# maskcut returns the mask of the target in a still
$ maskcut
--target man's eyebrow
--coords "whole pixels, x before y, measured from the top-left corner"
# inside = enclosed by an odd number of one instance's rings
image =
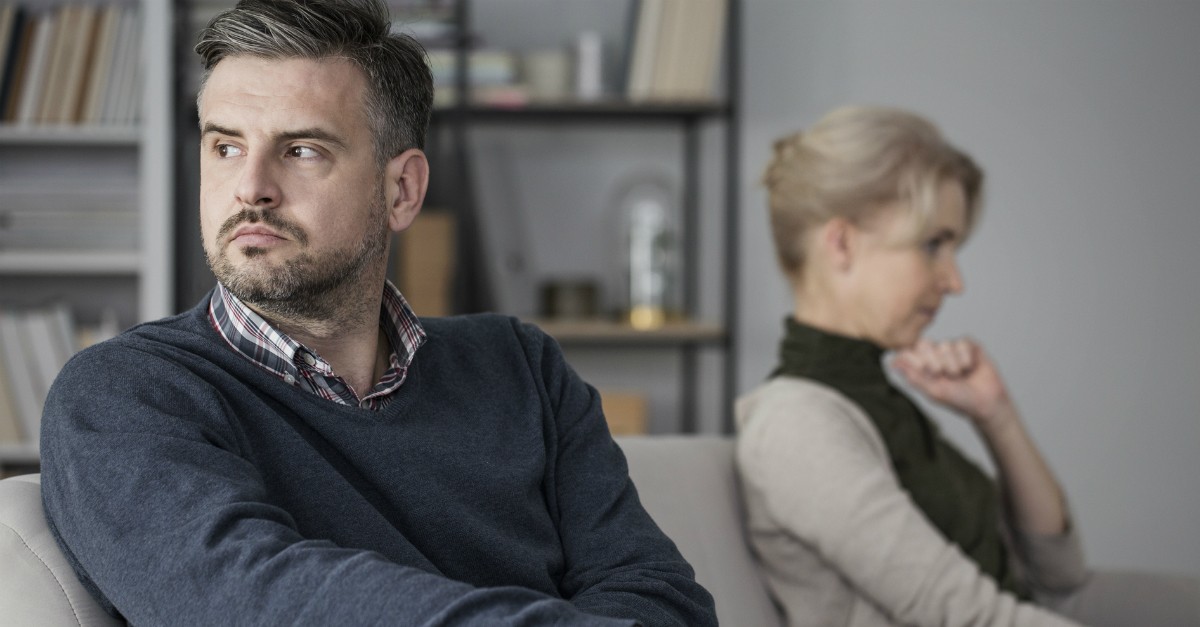
[[[274,136],[275,140],[279,142],[297,140],[318,140],[335,145],[340,148],[345,148],[346,144],[340,137],[320,128],[308,128],[282,132]]]
[[[201,138],[209,134],[216,134],[225,135],[233,137],[242,137],[242,133],[237,130],[219,125],[211,122],[206,122],[201,129]]]
[[[308,128],[281,132],[273,136],[273,140],[277,142],[283,142],[308,139],[326,142],[345,149],[346,143],[340,137],[320,128]],[[243,133],[238,130],[222,126],[215,123],[209,122],[204,124],[201,130],[201,137],[211,134],[216,134],[239,138],[243,138]]]

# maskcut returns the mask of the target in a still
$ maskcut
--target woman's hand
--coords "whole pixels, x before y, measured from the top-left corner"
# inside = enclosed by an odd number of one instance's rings
[[[979,429],[989,432],[1004,426],[1016,416],[1005,385],[997,368],[980,345],[968,337],[945,341],[920,340],[913,348],[897,352],[892,366],[917,390],[933,400],[967,416]]]
[[[996,367],[981,347],[970,338],[936,342],[923,339],[911,349],[897,352],[893,365],[913,387],[930,398],[967,416],[981,433],[996,465],[1007,502],[1019,529],[1042,534],[1060,534],[1068,528],[1066,503],[1060,487],[1023,424]]]

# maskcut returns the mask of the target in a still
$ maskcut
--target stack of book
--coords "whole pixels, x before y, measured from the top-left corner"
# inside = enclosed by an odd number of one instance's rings
[[[0,4],[0,124],[21,125],[83,125],[132,126],[139,117],[139,23],[136,6],[117,4],[70,4],[44,9],[9,2]]]
[[[119,181],[80,177],[51,179],[35,178],[0,186],[0,253],[7,251],[58,251],[86,252],[138,250],[139,228],[136,190]]]
[[[728,0],[637,0],[633,14],[626,74],[626,97],[633,102],[673,102],[710,101],[715,98],[720,54],[724,39]]]
[[[426,48],[450,48],[455,45],[457,32],[455,0],[390,0],[389,7],[392,18],[391,32],[407,34],[415,38]]]
[[[51,385],[66,362],[78,349],[115,336],[118,331],[118,323],[113,312],[106,312],[99,325],[78,325],[68,304],[60,303],[48,306],[32,308],[0,308],[0,450],[5,445],[36,444],[39,439],[42,410]]]
[[[468,55],[468,83],[471,90],[471,102],[478,105],[499,106],[518,106],[527,104],[528,96],[525,87],[519,82],[518,59],[514,52],[501,49],[472,49]],[[434,107],[452,107],[457,101],[458,77],[457,54],[456,50],[443,48],[427,50],[435,88]]]
[[[39,310],[0,310],[0,443],[37,442],[43,404],[53,379],[75,349],[74,329],[70,311],[65,305]]]

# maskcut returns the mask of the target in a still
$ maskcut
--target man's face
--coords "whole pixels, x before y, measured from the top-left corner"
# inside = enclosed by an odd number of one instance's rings
[[[271,60],[239,56],[223,59],[210,74],[200,101],[201,153],[200,217],[203,243],[209,266],[222,284],[247,303],[280,312],[320,318],[332,313],[321,297],[337,285],[357,279],[365,269],[378,269],[385,261],[389,233],[382,181],[363,104],[366,81],[361,71],[343,60]]]

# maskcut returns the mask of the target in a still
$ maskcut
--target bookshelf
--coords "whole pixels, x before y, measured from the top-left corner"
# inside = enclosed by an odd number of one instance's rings
[[[83,3],[54,0],[9,0],[0,6],[19,5],[26,17],[59,19],[67,6],[88,8],[75,11],[94,11],[94,24],[100,24],[107,9],[130,12],[127,59],[137,71],[122,79],[114,68],[107,75],[112,83],[96,93],[127,91],[124,115],[87,115],[84,104],[74,119],[22,119],[9,116],[0,121],[0,310],[26,315],[63,303],[77,329],[93,328],[102,323],[118,330],[142,321],[164,317],[174,310],[173,292],[174,200],[172,77],[173,3],[156,0],[91,0]],[[18,441],[0,442],[0,473],[37,469],[38,444],[24,436]],[[82,99],[92,78],[89,59],[100,57],[102,27],[95,26],[79,54],[84,68],[73,73]],[[26,217],[27,230],[19,231],[21,216]],[[13,409],[0,406],[0,414]]]
[[[701,14],[700,3],[685,5],[686,0],[664,0],[565,2],[553,7],[532,1],[488,2],[455,0],[438,3],[452,27],[435,45],[448,46],[454,52],[452,95],[435,111],[428,150],[434,160],[431,205],[449,208],[459,221],[458,242],[457,310],[464,311],[501,310],[539,325],[565,348],[571,361],[592,362],[597,353],[620,353],[625,360],[642,361],[651,353],[676,355],[677,398],[658,409],[675,415],[668,430],[697,432],[697,411],[706,400],[718,406],[717,430],[731,431],[736,371],[734,344],[737,249],[738,158],[739,134],[738,0],[702,2],[722,13],[703,22],[682,22],[677,14],[691,10]],[[677,217],[680,262],[675,319],[651,330],[634,329],[609,307],[586,320],[548,320],[528,305],[509,312],[511,287],[495,280],[497,266],[507,261],[487,252],[496,221],[519,221],[521,199],[505,204],[486,201],[477,183],[505,164],[478,151],[478,136],[488,134],[517,142],[528,136],[557,132],[595,133],[597,137],[625,132],[658,135],[671,157],[678,202]],[[504,89],[491,101],[487,89],[475,83],[471,65],[476,49],[501,50],[488,33],[502,27],[497,11],[508,21],[554,22],[555,11],[585,15],[566,28],[587,28],[610,19],[600,12],[618,15],[619,30],[605,37],[611,51],[604,62],[619,75],[597,97],[568,89],[563,97],[549,99]],[[721,43],[706,69],[695,70],[689,63],[655,67],[648,79],[646,66],[635,70],[645,12],[677,13],[673,33],[665,17],[656,18],[664,40],[673,36],[696,39],[708,27]],[[591,224],[581,214],[576,234],[560,230],[553,237],[591,236]],[[526,166],[516,178],[554,177],[554,163],[543,172]],[[716,357],[718,374],[704,378],[702,356]],[[527,31],[510,37],[508,44],[517,49],[534,35]],[[718,268],[701,271],[707,255],[720,256]],[[701,390],[715,380],[720,392],[702,399]],[[610,158],[619,161],[638,149],[617,149]],[[439,186],[438,173],[448,173],[454,183]],[[593,368],[583,373],[587,379],[604,374]],[[557,157],[571,159],[570,149],[564,146]],[[716,190],[706,183],[706,177],[720,179]],[[693,59],[706,56],[702,49],[688,53]],[[540,201],[526,193],[523,200],[533,205]],[[598,368],[621,369],[610,360]],[[702,80],[706,70],[713,78],[710,86]],[[664,78],[664,66],[678,69]]]

